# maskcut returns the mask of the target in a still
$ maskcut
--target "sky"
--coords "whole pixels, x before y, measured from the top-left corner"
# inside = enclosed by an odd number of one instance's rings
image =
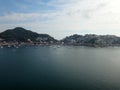
[[[101,34],[105,35],[106,34],[110,34],[120,36],[120,0],[0,0],[0,32],[2,32],[6,30],[7,29],[9,29],[17,27],[22,27],[26,29],[31,30],[35,32],[42,33],[46,33],[52,36],[57,39],[61,39],[67,36],[74,34],[82,34],[80,35],[89,34]]]

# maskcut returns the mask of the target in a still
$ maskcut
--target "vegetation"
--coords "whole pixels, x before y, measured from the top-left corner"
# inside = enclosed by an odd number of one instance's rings
[[[109,46],[120,46],[120,37],[119,37],[112,35],[97,35],[93,34],[79,35],[75,34],[71,36],[69,36],[65,38],[62,40],[58,41],[49,35],[47,34],[39,34],[26,29],[19,27],[17,27],[13,29],[9,29],[1,33],[0,34],[0,46],[2,45],[6,45],[6,42],[8,46],[11,45],[17,44],[18,42],[22,43],[20,42],[28,43],[29,41],[29,44],[40,44],[44,45],[53,44],[71,45],[75,45],[90,46],[102,47]],[[2,43],[3,42],[5,43]]]
[[[30,40],[34,42],[41,41],[42,41],[46,42],[44,41],[48,42],[52,41],[54,42],[58,41],[56,40],[52,37],[47,34],[39,34],[25,29],[20,27],[15,27],[17,28],[7,30],[1,33],[0,34],[0,38],[4,39],[4,41],[10,42],[11,41],[24,42],[28,42],[26,41]]]
[[[91,34],[87,34],[83,36],[84,35],[78,35],[76,34],[65,38],[62,40],[61,41],[65,43],[63,44],[70,45],[78,45],[93,46],[102,46],[100,47],[109,46],[116,46],[120,45],[120,37],[119,37],[112,35],[99,35]]]

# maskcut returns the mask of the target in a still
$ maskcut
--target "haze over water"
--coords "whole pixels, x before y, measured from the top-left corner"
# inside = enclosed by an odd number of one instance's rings
[[[55,46],[35,46],[33,47],[22,47],[17,49],[15,48],[6,48],[0,49],[0,88],[5,89],[17,89],[25,90],[23,89],[36,90],[87,90],[119,90],[120,88],[120,47],[97,48],[88,47],[68,46],[57,47]]]

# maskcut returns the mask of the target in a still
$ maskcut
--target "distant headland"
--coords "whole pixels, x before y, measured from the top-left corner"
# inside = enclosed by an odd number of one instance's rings
[[[120,37],[113,35],[98,35],[92,34],[80,35],[76,34],[69,36],[68,36],[61,40],[58,40],[47,34],[39,34],[35,32],[33,32],[29,30],[27,30],[21,27],[17,27],[13,29],[4,30],[6,31],[0,33],[0,46],[1,48],[5,46],[10,47],[15,47],[17,48],[21,46],[36,45],[68,45],[85,46],[99,47],[116,46],[120,46]]]

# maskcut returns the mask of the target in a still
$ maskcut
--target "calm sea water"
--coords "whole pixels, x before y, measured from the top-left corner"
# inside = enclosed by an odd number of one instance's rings
[[[15,48],[6,48],[0,49],[0,90],[8,89],[9,90],[15,90],[13,89],[20,90],[120,90],[120,47],[97,48],[84,47],[66,46],[60,47],[58,48],[54,46],[36,46],[32,47],[22,47],[17,49]]]

